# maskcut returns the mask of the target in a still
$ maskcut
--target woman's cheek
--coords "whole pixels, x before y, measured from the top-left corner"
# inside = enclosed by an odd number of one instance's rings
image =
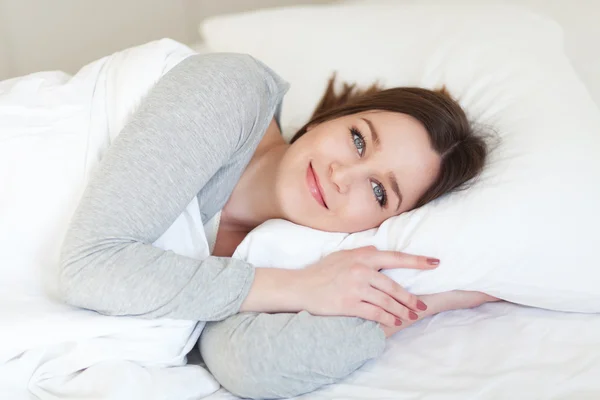
[[[322,143],[323,147],[329,151],[334,151],[337,155],[342,153],[345,155],[352,152],[351,144],[349,134],[346,135],[342,134],[338,134],[336,135],[331,135],[327,137],[323,137],[323,141]]]
[[[364,194],[351,203],[351,212],[350,212],[352,220],[359,224],[363,226],[369,225],[369,221],[373,219],[374,215],[373,215],[375,207],[377,206],[374,200],[369,201],[370,199]]]

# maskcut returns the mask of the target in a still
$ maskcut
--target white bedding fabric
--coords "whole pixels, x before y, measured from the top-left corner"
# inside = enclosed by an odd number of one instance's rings
[[[197,399],[216,391],[219,386],[209,373],[199,366],[185,364],[185,356],[196,343],[203,325],[192,321],[154,320],[106,317],[95,313],[69,307],[48,297],[56,293],[58,254],[63,234],[88,176],[113,138],[117,135],[140,99],[160,76],[193,52],[189,48],[170,40],[162,40],[116,53],[88,65],[72,77],[59,72],[44,72],[0,83],[0,247],[0,398],[13,400],[90,399],[132,400],[139,399]],[[193,203],[154,244],[159,247],[200,259],[208,255],[206,238],[198,234],[202,229],[198,206]]]
[[[417,323],[391,338],[382,357],[368,363],[342,382],[300,397],[300,399],[327,400],[338,399],[451,400],[544,399],[597,400],[600,394],[600,315],[564,313],[524,307],[505,302],[484,305],[476,309],[447,312]],[[205,400],[228,400],[238,399],[222,389]]]
[[[3,195],[0,199],[0,226],[18,228],[0,238],[3,248],[0,279],[0,398],[13,400],[102,399],[128,400],[143,399],[200,399],[216,391],[219,386],[204,369],[195,365],[185,365],[185,355],[195,344],[202,326],[182,321],[154,321],[101,317],[94,313],[72,309],[43,297],[41,288],[54,285],[51,281],[39,281],[40,270],[52,264],[57,239],[64,225],[55,221],[71,209],[69,201],[80,188],[90,167],[101,150],[106,137],[116,132],[146,88],[166,70],[188,54],[188,49],[170,41],[161,41],[99,60],[74,79],[59,73],[46,73],[0,84],[0,153]],[[446,313],[419,323],[392,338],[383,357],[369,363],[343,382],[302,397],[314,399],[352,398],[407,399],[469,399],[558,398],[595,399],[600,395],[600,316],[550,312],[503,303],[486,305],[478,309]],[[10,153],[17,148],[9,127],[28,121],[20,132],[23,143],[29,144],[34,154]],[[32,186],[10,180],[8,165],[20,171],[19,178],[42,177],[44,186]],[[36,224],[60,229],[52,234],[29,230],[37,217]],[[86,145],[88,158],[68,158]],[[194,244],[182,242],[178,252],[194,252]],[[235,398],[221,390],[208,398],[212,399]],[[83,133],[98,140],[90,146],[77,135]],[[45,155],[34,168],[29,164],[33,155]],[[49,257],[46,264],[35,260],[40,254]],[[170,240],[164,235],[160,244],[168,248]],[[60,141],[44,140],[49,132]],[[30,259],[15,256],[33,253]],[[2,97],[10,89],[13,98]],[[30,102],[14,103],[16,97]]]
[[[580,78],[585,84],[596,104],[600,107],[600,64],[600,53],[597,49],[600,38],[600,26],[597,22],[600,12],[600,3],[596,0],[573,0],[569,1],[561,0],[451,0],[452,4],[468,4],[472,5],[493,4],[512,4],[548,17],[560,24],[564,32],[564,48]],[[439,2],[445,2],[443,0],[341,0],[345,3],[364,3],[369,4],[386,3],[405,4],[414,3],[422,4]]]

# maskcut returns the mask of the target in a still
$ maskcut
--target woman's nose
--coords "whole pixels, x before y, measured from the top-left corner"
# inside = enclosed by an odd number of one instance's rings
[[[343,194],[347,193],[352,183],[359,179],[362,173],[362,169],[360,165],[356,164],[344,164],[337,162],[333,162],[330,166],[330,177],[331,181],[336,188],[338,192]]]

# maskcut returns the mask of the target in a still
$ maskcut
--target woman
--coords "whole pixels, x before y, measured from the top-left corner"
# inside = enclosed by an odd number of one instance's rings
[[[383,351],[385,338],[419,318],[449,309],[475,306],[493,299],[480,293],[453,292],[415,298],[378,270],[385,268],[434,268],[440,263],[436,259],[366,248],[332,254],[302,271],[258,267],[229,257],[248,232],[270,218],[282,218],[321,230],[354,232],[378,226],[385,219],[417,207],[465,183],[482,169],[486,146],[474,136],[462,110],[447,94],[420,89],[372,90],[353,99],[349,89],[342,97],[333,96],[332,83],[313,120],[300,130],[290,146],[283,141],[278,126],[279,109],[288,85],[268,67],[246,55],[217,54],[189,57],[166,74],[150,91],[105,155],[88,184],[72,220],[63,245],[61,282],[66,302],[106,314],[209,321],[200,340],[200,350],[209,369],[225,388],[243,397],[283,397],[307,392],[343,377]],[[151,246],[196,196],[208,236],[212,255],[203,260],[191,259]]]

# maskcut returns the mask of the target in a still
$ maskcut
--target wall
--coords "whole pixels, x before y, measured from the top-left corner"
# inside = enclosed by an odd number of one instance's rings
[[[237,12],[279,5],[283,6],[304,3],[325,3],[325,0],[119,0],[0,0],[0,79],[42,70],[59,69],[72,73],[86,63],[118,50],[167,36],[190,45],[199,40],[197,29],[198,22],[208,16],[231,12]]]

